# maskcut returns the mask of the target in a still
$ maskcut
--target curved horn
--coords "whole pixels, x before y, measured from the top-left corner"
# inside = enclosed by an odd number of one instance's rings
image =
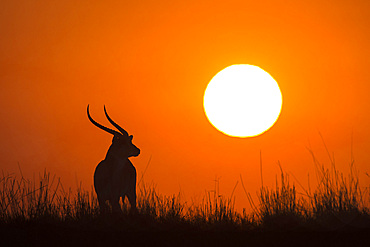
[[[90,115],[89,110],[89,104],[87,107],[87,114],[89,119],[94,125],[103,130],[113,135],[121,135],[120,133],[116,131],[106,127],[98,123],[94,120],[92,118]]]
[[[107,118],[110,123],[119,130],[122,134],[127,135],[128,135],[128,132],[126,131],[111,119],[108,114],[106,110],[105,104],[104,106],[104,111]]]

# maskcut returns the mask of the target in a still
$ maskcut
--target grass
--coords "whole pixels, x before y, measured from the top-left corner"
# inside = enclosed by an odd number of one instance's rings
[[[351,173],[346,177],[334,168],[328,169],[316,163],[319,183],[314,191],[306,190],[304,194],[298,194],[296,187],[290,181],[289,176],[281,168],[280,181],[277,180],[275,188],[261,187],[258,193],[258,207],[253,204],[254,210],[251,214],[237,212],[234,207],[234,200],[220,195],[217,190],[208,193],[199,204],[193,203],[189,205],[181,200],[181,195],[164,196],[159,193],[154,185],[140,183],[138,190],[138,217],[144,217],[159,225],[174,224],[182,224],[201,229],[213,229],[216,225],[238,229],[271,229],[275,228],[280,230],[282,226],[289,227],[314,227],[325,227],[355,226],[357,219],[369,219],[369,210],[368,206],[369,190],[362,190],[359,185],[358,175],[351,164]],[[75,191],[65,190],[57,178],[44,171],[38,179],[28,180],[22,176],[18,178],[11,174],[2,174],[0,178],[0,223],[7,224],[15,222],[44,221],[67,223],[99,220],[99,218],[107,216],[100,213],[95,193],[86,191],[80,188]],[[127,201],[122,205],[123,215],[129,217],[129,205]],[[338,224],[334,224],[336,220]]]
[[[30,180],[10,174],[1,173],[0,181],[0,232],[9,236],[17,235],[20,231],[27,235],[26,239],[34,238],[28,233],[33,231],[45,233],[53,229],[57,232],[62,232],[71,238],[85,234],[90,236],[105,233],[121,233],[136,232],[133,236],[137,236],[138,232],[169,232],[176,233],[178,237],[174,242],[182,238],[184,233],[211,232],[220,234],[213,235],[213,240],[221,237],[226,232],[243,236],[283,232],[292,232],[298,233],[323,231],[327,234],[331,231],[353,232],[355,231],[366,232],[357,238],[366,237],[370,230],[369,190],[359,187],[359,177],[352,162],[350,166],[351,172],[346,176],[337,170],[333,161],[330,168],[326,168],[318,162],[315,156],[311,153],[316,167],[317,185],[315,189],[306,189],[302,187],[303,193],[298,193],[295,184],[291,182],[288,174],[281,169],[280,180],[277,179],[275,188],[269,188],[263,185],[258,192],[258,205],[254,204],[249,193],[245,192],[254,210],[250,213],[235,211],[233,195],[229,198],[219,195],[218,186],[206,195],[200,203],[194,203],[182,202],[180,194],[168,196],[161,195],[153,184],[138,183],[138,214],[130,214],[128,202],[122,205],[123,214],[120,218],[110,213],[102,215],[99,210],[95,193],[91,191],[86,191],[80,188],[75,191],[64,189],[59,179],[45,171],[36,179]],[[258,244],[264,237],[256,238]],[[47,235],[56,237],[54,232]],[[204,238],[199,236],[197,242]],[[338,244],[346,243],[340,240]],[[274,237],[281,238],[280,234]],[[241,182],[244,189],[242,177]]]

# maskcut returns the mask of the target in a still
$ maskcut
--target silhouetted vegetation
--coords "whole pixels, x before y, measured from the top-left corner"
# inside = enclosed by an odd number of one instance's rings
[[[370,232],[369,189],[362,189],[359,185],[359,177],[352,162],[350,166],[351,172],[346,176],[338,171],[333,161],[330,168],[326,168],[318,162],[312,154],[317,171],[318,184],[314,190],[302,188],[303,193],[299,193],[287,174],[281,169],[280,179],[276,181],[275,189],[262,186],[258,193],[259,202],[255,205],[248,193],[246,194],[254,209],[252,213],[240,212],[235,211],[233,198],[227,198],[219,194],[217,189],[206,195],[200,204],[182,202],[181,195],[164,196],[159,193],[154,185],[150,185],[140,182],[138,186],[138,192],[137,213],[130,212],[128,202],[122,205],[123,214],[105,213],[100,213],[95,193],[84,190],[80,188],[75,191],[65,189],[57,178],[46,171],[36,179],[30,180],[10,174],[3,173],[0,179],[0,218],[1,234],[6,234],[3,239],[12,236],[9,241],[14,237],[20,242],[19,231],[28,242],[31,235],[38,231],[47,232],[51,229],[71,237],[99,234],[107,233],[114,234],[126,234],[128,239],[133,236],[145,234],[141,237],[149,236],[154,232],[170,232],[181,239],[181,234],[190,233],[196,234],[212,232],[222,234],[228,233],[239,235],[233,240],[249,237],[250,241],[269,241],[254,239],[251,235],[263,238],[264,234],[272,234],[275,238],[282,235],[273,235],[281,232],[294,232],[295,236],[304,237],[306,232],[324,232],[323,238],[330,235],[332,231],[340,231],[342,236],[356,232],[360,234],[356,238],[362,245]],[[339,235],[334,235],[330,241],[335,240]],[[347,243],[343,240],[338,240],[338,244]],[[204,235],[199,235],[196,242]],[[54,236],[55,232],[46,236]],[[172,243],[176,242],[175,236]]]

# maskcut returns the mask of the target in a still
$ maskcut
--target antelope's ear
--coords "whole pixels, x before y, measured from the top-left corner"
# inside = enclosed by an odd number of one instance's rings
[[[132,142],[133,137],[131,134],[129,137],[130,142],[131,140]]]

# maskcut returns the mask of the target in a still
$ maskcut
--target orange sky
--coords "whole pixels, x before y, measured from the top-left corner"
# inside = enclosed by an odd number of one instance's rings
[[[89,189],[92,184],[92,175],[96,165],[104,156],[111,142],[111,137],[91,124],[86,117],[86,105],[90,104],[92,116],[100,123],[108,125],[103,113],[103,105],[107,105],[108,113],[130,133],[134,135],[134,143],[143,150],[140,156],[132,159],[140,175],[153,157],[144,178],[155,183],[160,192],[167,194],[182,192],[187,199],[213,189],[215,177],[220,177],[220,193],[229,196],[241,173],[248,191],[253,195],[260,185],[259,155],[262,150],[264,183],[273,187],[279,160],[285,170],[295,175],[303,185],[307,185],[307,173],[314,175],[314,166],[306,147],[311,147],[324,164],[329,162],[318,133],[321,132],[330,151],[334,153],[338,168],[347,172],[351,154],[351,138],[352,134],[354,155],[361,178],[368,185],[370,179],[363,174],[370,171],[370,130],[370,103],[368,96],[370,89],[369,51],[370,2],[366,0],[289,1],[96,1],[1,1],[0,6],[0,101],[1,105],[0,140],[0,168],[8,172],[16,172],[18,161],[25,175],[37,174],[45,168],[61,177],[65,185],[74,187],[79,180]],[[205,117],[202,106],[202,97],[208,82],[218,71],[229,65],[239,63],[254,64],[268,71],[279,83],[283,96],[283,110],[275,126],[261,136],[244,139],[228,137],[214,129]],[[249,208],[239,182],[236,192],[238,208]]]

